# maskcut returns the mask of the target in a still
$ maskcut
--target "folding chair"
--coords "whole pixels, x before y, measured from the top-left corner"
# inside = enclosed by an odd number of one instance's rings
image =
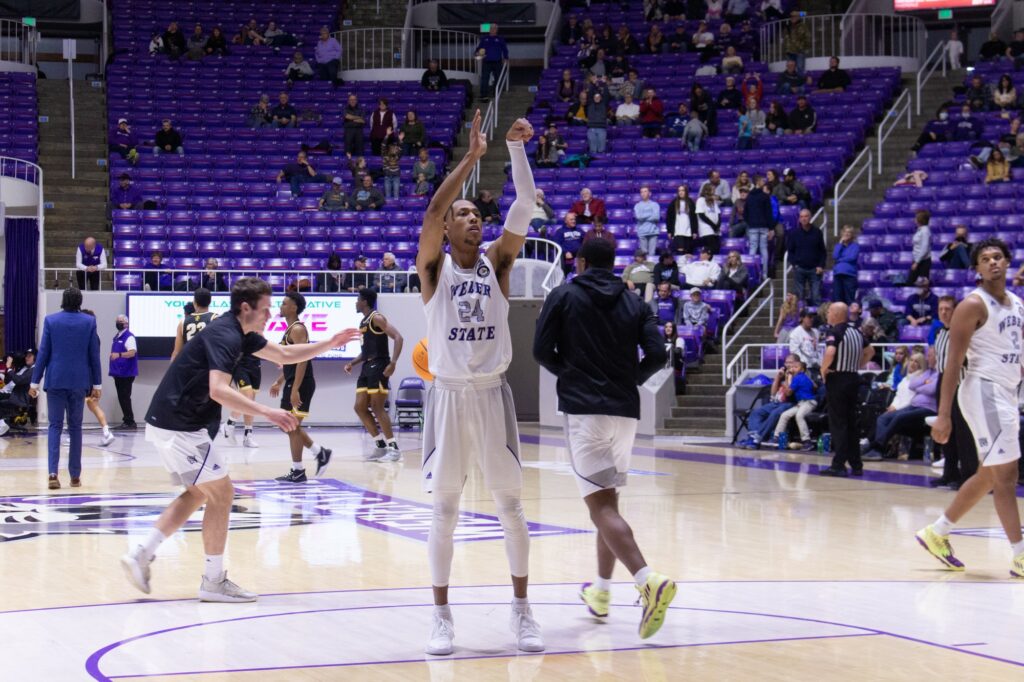
[[[418,426],[422,429],[424,416],[425,394],[425,385],[423,380],[417,377],[408,377],[401,380],[394,403],[396,411],[395,422],[399,429],[406,424]]]

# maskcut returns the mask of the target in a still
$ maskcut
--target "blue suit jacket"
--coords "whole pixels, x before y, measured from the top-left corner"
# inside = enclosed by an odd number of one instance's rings
[[[99,341],[95,317],[86,314],[63,311],[46,316],[39,351],[32,378],[32,384],[40,384],[45,372],[45,389],[90,389],[103,383],[99,354]]]

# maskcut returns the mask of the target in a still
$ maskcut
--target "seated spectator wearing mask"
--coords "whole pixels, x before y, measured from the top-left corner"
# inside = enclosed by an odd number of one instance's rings
[[[918,289],[917,293],[910,296],[906,302],[905,316],[908,323],[913,326],[930,326],[937,313],[938,298],[930,289],[930,283],[927,277],[920,277],[915,283]]]
[[[956,225],[954,239],[944,247],[939,257],[947,269],[953,269],[966,270],[970,268],[970,256],[971,244],[969,240],[968,229],[966,225]],[[1020,285],[1015,283],[1016,287]]]
[[[886,458],[895,458],[885,454],[890,438],[895,435],[914,435],[927,433],[925,418],[936,415],[936,392],[938,385],[938,373],[934,368],[934,349],[930,349],[928,358],[920,352],[911,355],[908,364],[909,371],[897,390],[896,395],[884,414],[878,418],[874,434],[862,459],[870,461],[876,461]]]

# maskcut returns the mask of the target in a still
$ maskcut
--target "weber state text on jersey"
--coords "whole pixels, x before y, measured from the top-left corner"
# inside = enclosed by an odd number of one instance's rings
[[[493,266],[486,256],[481,255],[472,269],[458,268],[450,255],[445,253],[434,294],[425,307],[428,331],[429,371],[440,379],[465,380],[492,378],[505,372],[511,360],[511,342],[508,325],[509,304],[499,285]]]
[[[1022,335],[1024,331],[1024,303],[1012,292],[1007,291],[1008,305],[1002,304],[982,289],[978,287],[970,295],[979,297],[987,307],[987,321],[973,333],[967,351],[967,374],[1016,390],[1021,381],[1022,347]]]

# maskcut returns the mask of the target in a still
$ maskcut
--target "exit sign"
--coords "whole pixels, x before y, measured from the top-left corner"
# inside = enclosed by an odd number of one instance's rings
[[[32,27],[36,27],[36,17],[23,17],[22,22],[24,26]]]
[[[953,14],[952,9],[939,9],[938,12],[938,20],[948,20],[953,18]]]

